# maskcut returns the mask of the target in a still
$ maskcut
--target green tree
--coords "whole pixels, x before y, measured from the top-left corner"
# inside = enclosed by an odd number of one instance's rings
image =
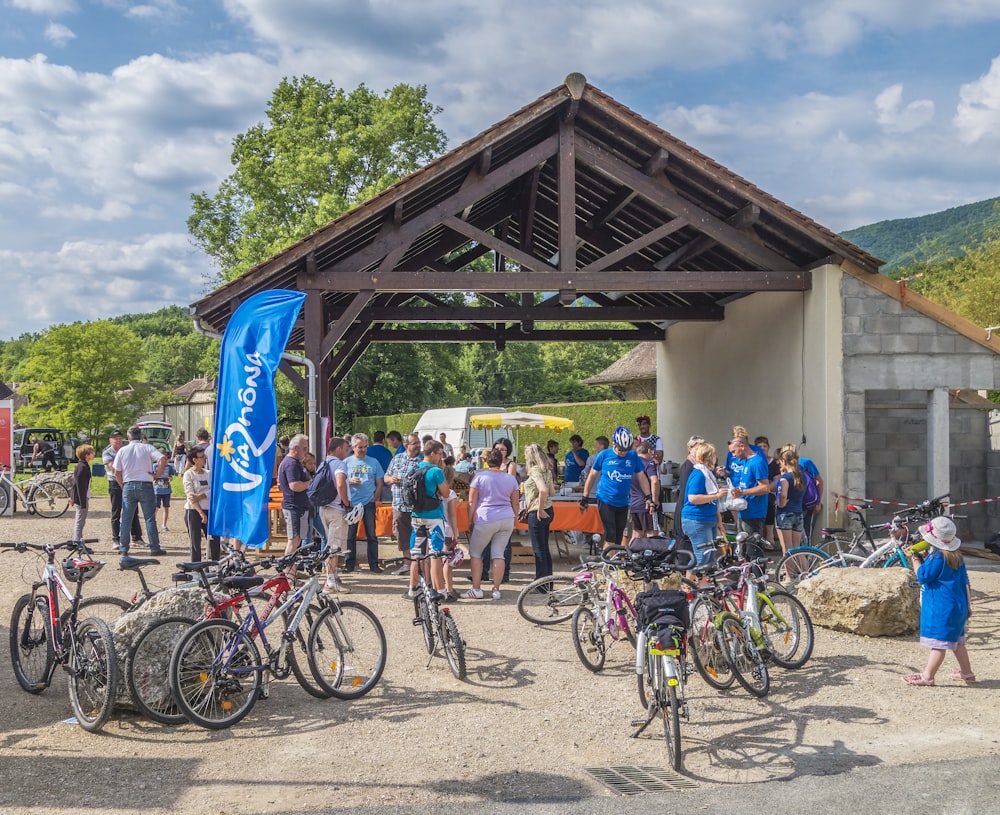
[[[139,338],[127,328],[107,321],[57,326],[40,337],[16,371],[22,385],[21,392],[29,397],[29,404],[17,410],[17,420],[25,424],[51,425],[73,432],[86,431],[93,437],[107,426],[128,424],[136,416],[137,396],[127,390],[140,370],[142,350]]]
[[[267,110],[267,123],[258,123],[235,139],[231,160],[236,170],[222,182],[216,194],[192,194],[192,213],[186,224],[195,241],[219,266],[221,279],[229,280],[422,166],[446,147],[446,136],[433,122],[440,109],[426,101],[426,87],[400,84],[380,95],[361,85],[350,93],[308,76],[283,79],[274,92]]]
[[[32,346],[38,339],[40,335],[33,333],[24,333],[19,338],[6,341],[0,341],[0,381],[9,382],[15,380],[15,372],[18,366],[27,356]]]
[[[196,333],[188,333],[184,335],[160,336],[155,335],[147,337],[142,341],[143,351],[143,361],[142,378],[148,382],[178,386],[205,374],[204,356],[213,342],[210,338]]]

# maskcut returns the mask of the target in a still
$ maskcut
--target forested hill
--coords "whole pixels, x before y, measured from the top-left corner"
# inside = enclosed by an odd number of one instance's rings
[[[885,262],[882,271],[886,273],[917,261],[938,260],[962,254],[964,249],[980,242],[990,229],[1000,223],[1000,198],[994,198],[918,217],[883,221],[844,232],[841,236]],[[933,247],[933,259],[920,254],[921,247]]]

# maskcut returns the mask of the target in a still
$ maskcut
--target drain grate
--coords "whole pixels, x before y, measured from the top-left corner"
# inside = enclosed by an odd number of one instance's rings
[[[586,772],[596,780],[618,793],[626,795],[655,792],[666,792],[697,788],[698,784],[670,769],[653,767],[619,766],[618,767],[586,768]]]

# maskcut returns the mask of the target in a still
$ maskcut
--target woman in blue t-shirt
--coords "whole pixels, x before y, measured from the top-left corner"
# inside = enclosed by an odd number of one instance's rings
[[[794,451],[785,449],[778,457],[781,472],[775,483],[776,505],[775,523],[783,553],[787,553],[789,549],[799,546],[801,542],[804,516],[802,501],[805,489],[805,481],[799,463],[799,458]]]
[[[716,558],[714,542],[717,532],[724,537],[725,532],[717,502],[727,494],[727,489],[719,487],[714,473],[716,454],[714,446],[708,443],[700,443],[690,451],[695,463],[686,481],[681,514],[682,531],[690,539],[696,559],[695,568],[713,565]]]

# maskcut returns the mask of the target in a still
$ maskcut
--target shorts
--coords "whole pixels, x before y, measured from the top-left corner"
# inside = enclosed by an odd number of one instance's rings
[[[654,531],[654,516],[650,513],[646,511],[637,512],[632,510],[631,517],[633,533],[638,532],[648,533]]]
[[[804,513],[798,512],[780,513],[776,514],[775,523],[776,528],[783,530],[788,530],[802,532],[803,530]]]
[[[283,508],[283,514],[285,522],[288,539],[305,539],[309,534],[309,516],[310,514],[308,510]]]
[[[445,524],[442,518],[420,518],[411,516],[412,529],[410,547],[411,556],[428,555],[428,542],[431,551],[437,553],[443,551],[445,542],[444,530]]]
[[[154,507],[157,508],[161,507],[165,508],[169,508],[170,504],[171,495],[169,494],[154,494]]]
[[[324,527],[328,547],[332,550],[338,548],[342,551],[346,549],[348,526],[345,519],[345,510],[329,506],[321,506],[318,511]]]
[[[489,545],[491,559],[504,559],[506,547],[514,530],[515,519],[511,517],[488,522],[478,521],[474,524],[469,543],[470,556],[474,558],[481,558],[488,544]]]

